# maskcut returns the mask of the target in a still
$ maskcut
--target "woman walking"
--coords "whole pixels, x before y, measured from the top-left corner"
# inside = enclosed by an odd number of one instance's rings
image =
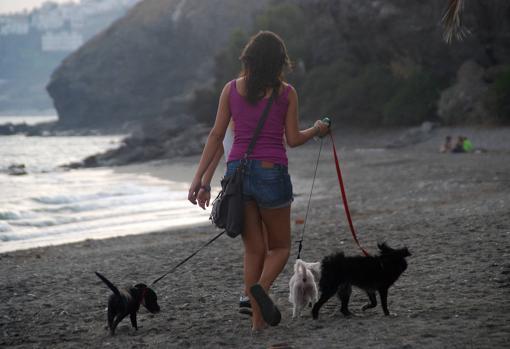
[[[291,245],[290,230],[290,207],[293,199],[291,179],[288,173],[285,143],[292,147],[298,146],[317,136],[323,136],[329,132],[327,125],[318,120],[313,127],[303,130],[299,130],[297,93],[292,86],[283,81],[283,70],[290,65],[284,42],[276,34],[268,31],[261,31],[249,40],[240,57],[243,65],[240,77],[227,83],[222,90],[215,122],[210,132],[189,191],[188,199],[194,204],[204,205],[205,193],[210,189],[211,167],[215,169],[223,151],[222,142],[231,117],[235,123],[233,147],[228,156],[226,176],[232,174],[239,165],[248,146],[263,110],[274,91],[275,98],[253,151],[248,158],[244,176],[244,187],[243,191],[245,220],[242,236],[244,247],[244,276],[245,292],[250,298],[253,310],[252,321],[252,330],[258,331],[266,327],[266,323],[276,325],[280,319],[280,313],[272,303],[267,293],[274,281],[283,269],[288,259]],[[262,230],[263,223],[267,230],[267,248]]]

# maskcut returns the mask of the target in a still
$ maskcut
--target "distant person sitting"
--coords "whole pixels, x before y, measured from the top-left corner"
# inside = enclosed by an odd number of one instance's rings
[[[465,152],[464,147],[464,138],[463,136],[459,136],[455,145],[451,151],[453,153],[463,153]]]
[[[444,144],[442,145],[441,146],[439,150],[440,153],[444,153],[451,152],[452,150],[452,139],[450,135],[446,136]]]
[[[452,152],[457,153],[467,153],[474,152],[474,147],[471,141],[467,137],[463,136],[459,136],[456,143],[455,147],[452,150]]]
[[[467,137],[463,136],[463,148],[464,152],[473,152],[474,148],[472,143]]]

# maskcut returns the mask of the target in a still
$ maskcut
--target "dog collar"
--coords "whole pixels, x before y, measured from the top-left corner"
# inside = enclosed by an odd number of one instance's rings
[[[139,301],[139,305],[142,304],[144,298],[147,290],[147,288],[143,288],[141,292],[141,295]]]

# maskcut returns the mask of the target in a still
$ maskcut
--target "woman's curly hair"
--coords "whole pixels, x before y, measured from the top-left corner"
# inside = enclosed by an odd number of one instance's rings
[[[246,97],[249,103],[255,104],[264,97],[268,88],[279,89],[283,80],[283,71],[285,67],[290,68],[290,62],[284,42],[278,35],[270,31],[261,31],[249,39],[239,59],[243,62],[243,69],[240,75],[245,77],[246,85]]]

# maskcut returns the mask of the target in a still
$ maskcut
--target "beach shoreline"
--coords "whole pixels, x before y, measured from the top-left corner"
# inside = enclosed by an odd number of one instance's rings
[[[397,132],[338,133],[336,138],[351,211],[361,244],[374,254],[378,242],[387,241],[390,246],[408,246],[413,255],[408,259],[409,268],[389,291],[389,310],[396,316],[384,317],[379,306],[371,311],[360,312],[367,297],[357,289],[353,293],[351,309],[356,315],[350,318],[341,316],[338,301],[333,299],[324,306],[317,322],[305,311],[301,319],[293,320],[287,291],[302,225],[293,223],[304,216],[319,143],[313,143],[289,151],[289,167],[296,196],[292,213],[293,231],[291,256],[285,269],[273,286],[272,295],[283,313],[283,323],[258,335],[251,335],[249,318],[237,313],[238,301],[242,288],[242,241],[223,236],[155,286],[162,312],[153,316],[142,308],[138,318],[139,331],[134,331],[126,319],[120,324],[115,337],[110,337],[106,329],[106,300],[111,291],[93,274],[97,269],[118,286],[142,282],[149,283],[200,247],[219,231],[209,224],[151,233],[17,251],[0,254],[1,271],[0,346],[14,348],[125,347],[176,348],[267,348],[272,344],[286,342],[296,348],[395,348],[429,348],[446,347],[501,348],[510,346],[510,251],[510,129],[441,129],[420,143],[396,149],[385,149],[384,145],[398,136]],[[305,261],[316,261],[337,249],[353,256],[360,253],[350,236],[342,206],[329,141],[325,140],[310,209],[302,256]],[[130,171],[178,181],[190,181],[199,158],[175,159],[115,168],[120,173]],[[445,135],[468,134],[474,143],[489,151],[477,154],[438,154],[437,150]]]

